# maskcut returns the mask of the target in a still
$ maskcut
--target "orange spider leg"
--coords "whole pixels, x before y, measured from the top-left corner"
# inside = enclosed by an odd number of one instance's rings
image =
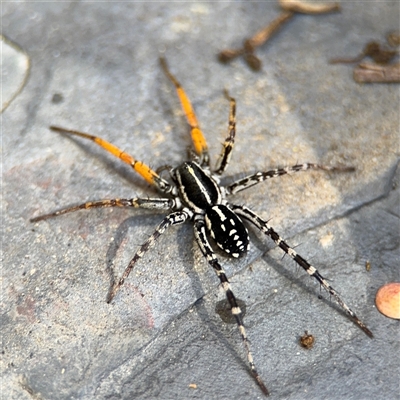
[[[134,159],[131,155],[123,151],[116,146],[99,137],[94,136],[89,134],[74,130],[71,130],[55,126],[50,126],[50,129],[54,131],[75,135],[91,140],[96,143],[107,151],[120,159],[124,162],[128,164],[143,178],[149,183],[158,187],[161,191],[166,192],[170,191],[170,187],[169,183],[164,180],[154,171],[148,166],[142,162]]]
[[[169,70],[165,59],[160,57],[160,63],[165,73],[174,85],[176,89],[181,105],[186,117],[187,121],[191,128],[191,134],[192,140],[196,154],[200,156],[202,164],[209,164],[209,159],[208,148],[206,140],[199,126],[194,110],[190,101],[184,90],[179,82]]]

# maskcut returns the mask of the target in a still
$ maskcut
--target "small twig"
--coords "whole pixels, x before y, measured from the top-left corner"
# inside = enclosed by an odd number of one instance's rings
[[[362,61],[365,56],[366,56],[364,52],[363,52],[358,55],[358,56],[351,58],[344,58],[340,57],[334,58],[329,60],[329,64],[353,64]]]
[[[311,3],[298,0],[279,0],[280,5],[284,10],[289,11],[300,13],[309,14],[319,14],[340,11],[340,3],[327,3],[325,4]]]
[[[398,54],[397,50],[388,49],[382,46],[378,42],[372,41],[367,43],[362,52],[357,57],[353,58],[334,58],[329,61],[330,64],[343,63],[355,63],[360,61],[367,56],[372,58],[376,63],[381,64],[388,64]]]
[[[254,49],[267,41],[285,22],[291,19],[295,12],[289,11],[284,11],[275,19],[267,26],[257,32],[254,36],[249,39],[245,40],[245,49]]]
[[[340,7],[338,3],[325,4],[317,4],[304,2],[297,0],[278,0],[283,12],[267,26],[263,28],[250,38],[245,40],[242,48],[234,49],[227,49],[223,50],[217,55],[220,62],[226,63],[239,56],[244,55],[245,60],[252,69],[256,71],[260,70],[261,66],[261,62],[258,57],[254,54],[254,50],[272,37],[275,32],[285,23],[291,19],[295,13],[312,14],[321,14],[340,10]]]
[[[219,62],[226,63],[239,56],[243,54],[244,52],[244,48],[239,48],[241,49],[228,49],[222,50],[218,55]]]
[[[381,65],[370,63],[362,63],[356,67],[353,73],[353,77],[356,82],[361,83],[400,83],[400,63],[388,65]]]
[[[295,14],[291,12],[284,11],[274,20],[267,26],[263,28],[259,31],[252,37],[244,41],[244,47],[237,49],[228,49],[224,50],[219,53],[219,60],[224,63],[228,62],[234,58],[246,53],[246,58],[248,62],[252,68],[257,70],[257,66],[256,66],[258,59],[253,53],[254,49],[267,41],[280,27]]]

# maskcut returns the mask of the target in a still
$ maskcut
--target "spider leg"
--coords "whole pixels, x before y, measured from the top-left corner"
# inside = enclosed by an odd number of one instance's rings
[[[229,163],[234,145],[235,136],[236,130],[236,102],[234,98],[230,97],[227,91],[224,92],[230,103],[229,125],[228,130],[228,136],[225,140],[223,146],[222,151],[218,160],[215,172],[215,174],[220,175],[224,172],[226,168]]]
[[[151,209],[155,209],[166,210],[174,208],[176,205],[176,201],[172,199],[164,198],[149,198],[145,199],[135,198],[130,199],[107,199],[88,202],[79,205],[66,208],[47,214],[43,215],[30,219],[30,222],[36,222],[61,215],[68,213],[73,212],[84,209],[98,208],[117,207],[129,207]]]
[[[188,123],[191,128],[191,136],[195,151],[200,157],[202,166],[206,165],[207,167],[209,164],[209,156],[207,143],[205,138],[199,126],[194,110],[190,101],[184,90],[181,85],[172,73],[169,70],[165,58],[160,58],[160,63],[163,70],[166,75],[171,81],[174,85],[176,89],[177,94],[181,103],[182,108],[184,112]]]
[[[235,213],[236,213],[252,223],[262,232],[267,235],[287,254],[312,277],[316,279],[336,301],[345,312],[369,337],[373,337],[372,333],[366,326],[344,302],[340,297],[338,293],[317,270],[316,268],[311,265],[303,258],[281,238],[277,232],[275,232],[273,228],[269,226],[267,221],[265,221],[248,208],[244,206],[240,206],[230,205]]]
[[[141,245],[129,263],[124,272],[122,276],[112,289],[107,299],[107,303],[111,302],[124,282],[127,278],[137,262],[142,258],[155,243],[160,236],[171,226],[181,224],[191,218],[193,214],[190,210],[186,209],[176,212],[174,212],[166,216],[162,221],[156,228],[152,235]]]
[[[243,323],[242,312],[232,291],[228,279],[208,241],[206,234],[205,223],[203,219],[197,219],[195,222],[195,228],[194,232],[196,240],[204,256],[210,265],[212,266],[221,282],[221,285],[225,292],[228,301],[231,307],[231,313],[235,319],[247,353],[247,357],[251,372],[264,394],[268,396],[269,394],[268,390],[263,382],[256,369],[250,349],[250,345]]]
[[[280,168],[273,169],[265,172],[258,172],[236,181],[226,187],[226,195],[232,195],[255,185],[268,179],[296,172],[310,170],[323,170],[328,171],[351,172],[355,170],[355,167],[340,166],[332,167],[319,164],[311,163],[304,163],[288,167]]]
[[[61,133],[65,133],[82,137],[91,140],[107,151],[131,166],[142,178],[162,192],[167,193],[171,192],[172,188],[170,184],[159,176],[159,175],[148,166],[142,162],[135,159],[130,155],[114,145],[99,137],[95,136],[75,130],[71,130],[55,126],[50,126],[50,129]]]

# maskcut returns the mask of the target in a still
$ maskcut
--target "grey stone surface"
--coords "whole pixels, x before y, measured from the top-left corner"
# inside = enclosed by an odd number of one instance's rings
[[[306,161],[357,166],[355,174],[305,173],[270,181],[237,195],[236,203],[249,205],[264,217],[328,278],[341,295],[376,335],[372,341],[338,310],[311,280],[260,235],[252,233],[253,245],[247,257],[236,261],[222,259],[236,295],[247,304],[246,324],[258,370],[276,399],[396,399],[399,392],[399,345],[398,322],[384,317],[374,307],[374,294],[383,283],[399,280],[399,89],[397,85],[359,85],[352,81],[351,66],[328,66],[330,56],[356,55],[369,39],[382,39],[389,30],[398,28],[399,12],[398,2],[343,3],[342,13],[319,16],[296,16],[281,32],[257,52],[263,63],[262,72],[252,73],[240,58],[227,67],[215,61],[218,50],[234,46],[279,15],[278,7],[271,2],[159,3],[3,3],[2,8],[3,34],[24,49],[31,59],[31,73],[25,88],[2,114],[3,152],[3,224],[1,396],[5,399],[262,399],[262,394],[248,373],[243,348],[236,326],[224,323],[215,311],[215,304],[224,298],[217,279],[194,245],[190,224],[170,231],[137,266],[111,306],[105,302],[113,275],[120,275],[139,244],[149,235],[163,216],[129,210],[102,210],[75,213],[33,225],[28,219],[64,206],[95,199],[154,195],[154,191],[128,168],[93,144],[49,132],[48,125],[54,124],[99,135],[155,168],[166,164],[175,165],[184,160],[189,142],[187,127],[173,89],[160,70],[157,59],[162,53],[190,96],[215,159],[227,130],[228,105],[222,91],[226,87],[237,100],[237,143],[228,174],[233,175]],[[305,351],[297,342],[305,329],[317,337],[313,350]],[[371,262],[370,273],[365,270],[366,260]]]

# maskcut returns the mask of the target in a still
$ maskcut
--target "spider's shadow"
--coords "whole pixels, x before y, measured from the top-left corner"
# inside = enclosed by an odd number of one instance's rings
[[[205,292],[199,274],[194,270],[195,260],[194,254],[192,251],[191,261],[184,264],[185,273],[190,277],[191,285],[195,295],[196,301],[190,304],[173,319],[176,319],[184,313],[194,306],[198,315],[202,321],[203,326],[207,327],[214,336],[231,355],[238,365],[242,365],[243,369],[252,377],[247,363],[237,348],[236,340],[227,335],[221,328],[220,323],[218,323],[220,317],[211,316],[203,297],[207,295],[214,290],[211,288]],[[286,264],[287,261],[273,259],[268,253],[274,247],[273,243],[250,226],[249,232],[252,245],[263,252],[261,258],[266,264],[271,267],[290,282],[293,283],[302,290],[310,295],[315,296],[347,318],[354,323],[339,307],[328,298],[319,295],[315,290],[315,285],[311,285],[304,280],[304,275],[312,282],[305,271],[301,269],[297,274],[295,270],[290,270]],[[155,215],[144,212],[143,214],[131,216],[125,219],[119,226],[114,235],[114,240],[109,246],[106,257],[107,271],[110,277],[110,293],[115,284],[114,261],[116,260],[118,251],[132,226],[147,226],[146,219],[154,221]],[[192,230],[187,222],[186,227],[180,226],[179,231],[183,228],[186,232],[177,236],[178,244],[178,256],[188,255],[188,247],[197,246],[194,239],[194,234],[189,234]],[[219,259],[223,262],[229,262],[230,258],[225,256],[219,250],[214,248]],[[253,260],[251,259],[235,274],[240,274],[240,271],[248,267]],[[209,267],[212,275],[214,275],[212,269],[204,258],[204,263]],[[219,286],[217,277],[215,275],[215,287]],[[164,213],[155,214],[162,220]],[[296,265],[293,260],[289,259],[289,261]],[[155,245],[159,245],[158,241]]]
[[[134,215],[127,218],[120,223],[117,229],[113,235],[113,241],[109,246],[106,255],[106,271],[109,276],[110,281],[110,285],[109,290],[107,296],[107,301],[110,296],[116,282],[117,275],[115,273],[115,267],[114,263],[118,258],[118,252],[124,240],[127,236],[132,227],[144,226],[148,226],[147,219],[156,219],[153,217],[159,215],[160,222],[163,217],[163,213],[157,214],[149,214],[150,211],[142,210],[143,214]],[[132,257],[135,252],[141,243],[138,243],[136,248],[132,249]],[[153,225],[156,226],[157,222]],[[124,269],[127,266],[123,266]]]
[[[194,291],[197,300],[186,308],[183,312],[189,312],[190,309],[195,308],[203,326],[207,327],[220,344],[228,351],[235,361],[236,364],[242,366],[243,370],[247,372],[251,379],[254,379],[247,362],[239,348],[243,345],[236,340],[241,337],[236,328],[236,320],[232,320],[228,322],[223,320],[220,314],[213,308],[215,314],[217,314],[215,317],[211,316],[211,309],[207,308],[204,298],[220,288],[220,283],[217,276],[207,261],[205,257],[201,258],[210,272],[210,276],[215,279],[215,286],[210,287],[205,291],[199,275],[195,270],[195,259],[193,251],[192,254],[192,259],[190,263],[184,265],[186,274],[190,277],[191,285]],[[195,247],[199,247],[195,241],[194,235],[183,237],[181,235],[178,241],[179,254],[184,254],[187,250],[189,243]],[[227,254],[217,247],[213,240],[209,237],[211,245],[220,262],[223,264],[228,263],[232,260],[239,261],[226,255]],[[228,330],[224,331],[221,328],[221,324],[235,325],[233,332],[237,334],[237,338],[233,338],[228,334]],[[230,277],[240,273],[249,266],[254,259],[250,258],[247,264],[243,264],[242,268],[233,273]],[[226,299],[220,303],[225,303],[230,312],[229,304]],[[236,296],[236,300],[241,303],[245,303],[240,298]],[[252,241],[253,236],[252,232],[249,232]],[[242,304],[241,308],[244,308]]]
[[[238,364],[241,364],[251,377],[252,376],[247,364],[226,335],[224,335],[217,323],[214,322],[210,316],[203,299],[209,292],[205,292],[198,273],[194,270],[195,260],[193,251],[190,262],[184,264],[185,273],[190,277],[191,285],[195,295],[196,301],[190,304],[179,314],[174,319],[178,318],[194,306],[196,308],[204,326],[207,326],[213,334],[224,346],[230,353]],[[114,240],[109,246],[106,256],[106,270],[110,278],[110,287],[107,299],[116,281],[115,267],[114,263],[118,256],[118,252],[124,240],[133,226],[144,225],[149,225],[145,222],[147,218],[154,219],[154,214],[146,214],[137,215],[126,218],[118,227],[114,235]],[[182,234],[178,236],[178,255],[183,255],[188,253],[188,246],[197,246],[194,239],[194,234]],[[219,287],[218,279],[204,258],[204,263],[209,267],[212,275],[215,275],[215,287]],[[213,247],[221,261],[226,259],[220,250]],[[193,228],[181,226],[177,229],[186,229],[186,233],[193,232]],[[160,212],[160,219],[164,215]],[[159,245],[158,241],[155,246]]]
[[[190,277],[191,285],[194,291],[197,300],[184,311],[188,313],[191,308],[195,308],[203,326],[208,328],[209,330],[218,341],[228,351],[235,361],[237,365],[241,365],[244,371],[253,379],[253,377],[249,369],[248,364],[235,347],[232,341],[232,338],[222,331],[220,325],[225,323],[219,314],[216,319],[221,323],[217,324],[210,315],[211,310],[208,310],[204,300],[204,297],[210,294],[214,290],[211,287],[207,292],[203,290],[203,286],[198,273],[194,270],[195,262],[194,253],[193,253],[191,264],[184,267],[186,274]],[[181,254],[187,247],[189,239],[193,246],[198,246],[194,239],[194,233],[192,239],[185,238],[179,241],[179,253]],[[214,246],[213,240],[209,240],[219,260],[230,259],[222,254],[222,250]],[[211,273],[215,278],[215,289],[219,290],[220,283],[211,266],[209,266],[205,258],[203,258],[205,264],[210,269]],[[236,325],[236,320],[228,323]]]
[[[255,229],[247,223],[246,226],[250,227],[249,233],[252,244],[262,251],[261,259],[265,262],[266,265],[270,266],[280,275],[287,279],[288,282],[294,284],[305,292],[329,306],[348,320],[356,327],[358,326],[353,319],[333,300],[329,296],[326,290],[313,278],[309,276],[307,272],[302,269],[292,258],[282,251],[282,257],[280,261],[274,258],[268,254],[271,250],[277,247],[271,240],[256,229]],[[329,271],[325,272],[324,264],[320,262],[318,269],[322,276],[330,283],[334,280],[329,278]],[[291,238],[287,239],[283,238],[290,246]],[[310,257],[306,256],[305,259],[310,260]],[[336,290],[338,294],[342,297],[342,294]],[[308,229],[300,233],[306,233]],[[319,286],[320,291],[315,290]],[[299,255],[301,255],[301,251],[299,251]],[[287,266],[290,262],[291,266]]]
[[[280,262],[268,254],[269,251],[266,251],[261,258],[267,265],[272,267],[277,273],[285,278],[289,282],[295,285],[303,291],[314,298],[319,300],[333,309],[351,322],[356,328],[357,326],[354,321],[333,301],[328,297],[329,295],[323,287],[309,275],[288,256],[284,252]],[[321,265],[319,270],[327,281],[331,283],[331,281],[328,274],[325,274]],[[294,268],[290,270],[287,265],[288,262],[292,264]],[[316,289],[319,285],[319,294]],[[290,261],[283,261],[287,259]],[[341,296],[340,292],[337,293]]]

